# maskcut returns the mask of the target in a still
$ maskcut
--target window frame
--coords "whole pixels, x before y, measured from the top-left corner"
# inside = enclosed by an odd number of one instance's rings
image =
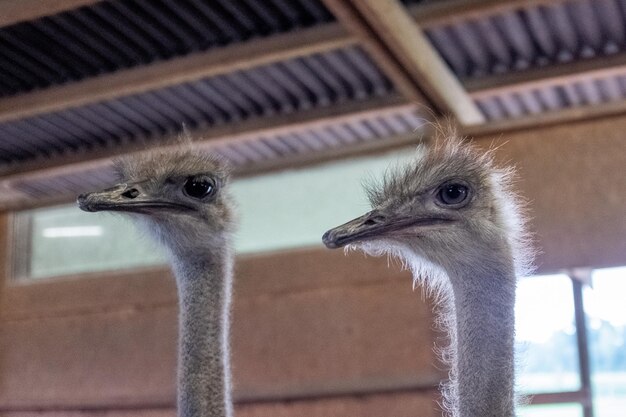
[[[529,400],[527,406],[541,405],[578,404],[582,407],[582,417],[594,417],[591,378],[589,346],[587,332],[587,319],[584,307],[583,290],[585,284],[590,279],[592,268],[582,268],[580,269],[568,269],[563,272],[570,279],[572,286],[572,294],[574,302],[574,319],[575,325],[580,387],[578,390],[530,394],[528,394]]]
[[[12,266],[14,257],[11,252],[12,247],[14,240],[13,234],[14,228],[11,223],[12,217],[9,213],[0,213],[0,288],[4,289],[8,282],[12,279],[13,275]]]

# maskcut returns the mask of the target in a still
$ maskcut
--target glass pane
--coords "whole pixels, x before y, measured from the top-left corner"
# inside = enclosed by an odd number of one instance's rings
[[[522,278],[518,284],[516,311],[516,347],[519,366],[518,385],[521,392],[530,393],[569,391],[580,389],[577,346],[575,334],[574,307],[571,279],[565,275],[551,275]]]
[[[40,209],[18,214],[28,218],[31,223],[30,250],[31,257],[22,261],[28,263],[27,268],[20,268],[28,278],[38,278],[77,273],[155,265],[164,263],[164,256],[160,249],[133,227],[125,217],[108,213],[91,214],[83,212],[73,206]]]
[[[375,157],[369,157],[331,163],[307,169],[288,171],[235,180],[230,188],[238,207],[240,226],[236,235],[235,246],[239,254],[317,245],[321,245],[321,236],[325,230],[342,223],[369,210],[362,183],[368,172],[379,176],[392,163],[410,158],[411,151],[402,150]],[[19,213],[18,224],[30,224],[31,228],[21,227],[19,233],[29,233],[25,247],[30,249],[32,255],[21,261],[28,264],[15,268],[26,277],[37,278],[68,274],[163,264],[165,256],[141,232],[136,230],[127,217],[108,213],[83,213],[72,204],[64,207],[36,210]]]
[[[592,287],[584,289],[584,301],[588,325],[595,413],[595,417],[623,417],[626,413],[626,268],[596,269],[592,276]]]
[[[519,417],[583,417],[583,412],[582,407],[578,404],[556,404],[554,405],[540,405],[523,407],[519,411]]]

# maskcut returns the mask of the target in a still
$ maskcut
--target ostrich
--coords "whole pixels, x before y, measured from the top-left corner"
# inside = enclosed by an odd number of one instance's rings
[[[441,351],[443,360],[450,365],[450,381],[442,387],[444,410],[453,417],[511,417],[515,415],[514,375],[514,306],[517,274],[527,273],[530,266],[530,251],[525,234],[519,199],[511,190],[512,168],[499,168],[493,160],[493,151],[481,152],[457,138],[454,132],[439,131],[440,137],[431,145],[422,144],[418,147],[414,163],[387,173],[383,181],[369,186],[367,191],[373,210],[349,222],[326,232],[322,239],[328,248],[356,248],[375,256],[385,254],[398,258],[412,271],[414,279],[424,285],[438,300],[438,319],[448,333],[450,345]]]
[[[179,300],[178,400],[178,416],[183,417],[232,417],[232,405],[230,394],[229,345],[229,309],[231,298],[233,254],[230,247],[234,224],[230,199],[225,189],[229,176],[227,167],[217,159],[197,152],[188,143],[173,152],[154,151],[146,155],[119,161],[117,165],[122,183],[103,191],[80,195],[77,202],[84,211],[116,211],[129,213],[160,243],[165,247],[175,274]]]

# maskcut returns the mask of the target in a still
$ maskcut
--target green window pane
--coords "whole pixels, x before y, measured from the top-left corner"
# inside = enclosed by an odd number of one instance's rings
[[[583,417],[583,412],[582,407],[578,404],[556,404],[552,405],[543,405],[529,406],[521,408],[518,413],[519,417]]]
[[[584,289],[584,301],[587,317],[589,345],[590,350],[595,417],[622,417],[626,414],[626,288],[626,268],[596,269],[592,276],[592,286]]]
[[[364,213],[369,207],[361,182],[368,177],[380,178],[389,165],[408,160],[414,151],[410,148],[380,156],[360,158],[326,164],[307,169],[286,171],[232,181],[231,192],[237,204],[240,226],[235,237],[235,247],[238,253],[251,253],[321,245],[321,236],[327,229]],[[83,213],[73,205],[63,207],[35,210],[19,213],[18,223],[30,227],[21,227],[18,232],[26,234],[28,242],[21,246],[30,249],[31,256],[25,256],[19,269],[26,278],[41,278],[69,274],[121,269],[164,264],[164,255],[142,232],[137,230],[129,219],[123,215],[107,213]]]
[[[116,269],[131,268],[163,264],[164,256],[160,249],[130,224],[129,220],[122,216],[108,213],[91,214],[83,212],[73,206],[66,206],[31,211],[18,214],[27,218],[19,220],[18,224],[30,223],[30,249],[31,257],[22,261],[28,263],[28,267],[22,268],[28,278],[40,278],[61,275]]]
[[[551,275],[522,278],[518,284],[516,311],[516,347],[519,366],[518,385],[521,392],[526,393],[557,392],[578,390],[580,386],[577,346],[575,333],[574,306],[571,279],[565,275]]]

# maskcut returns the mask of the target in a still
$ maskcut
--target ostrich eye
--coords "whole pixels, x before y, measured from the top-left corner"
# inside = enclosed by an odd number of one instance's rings
[[[452,183],[442,186],[438,194],[438,197],[441,203],[448,205],[457,205],[465,201],[469,194],[469,190],[467,186],[462,184],[455,183]]]
[[[205,177],[197,176],[195,177],[189,177],[185,182],[183,187],[185,194],[193,198],[200,199],[205,197],[213,193],[215,187],[213,182],[209,179]]]

